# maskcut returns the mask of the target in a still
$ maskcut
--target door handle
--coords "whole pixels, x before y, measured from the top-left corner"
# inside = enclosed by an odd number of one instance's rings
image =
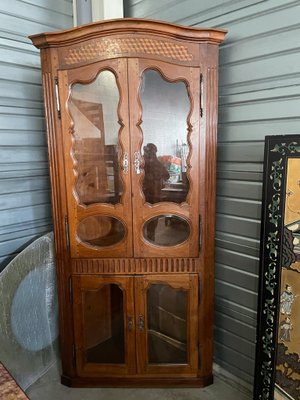
[[[137,176],[138,175],[140,174],[140,152],[138,151],[137,150],[134,154],[134,165]]]
[[[132,316],[128,316],[127,319],[128,324],[128,328],[129,332],[132,332],[133,328],[133,320]]]
[[[145,327],[144,320],[144,316],[140,314],[138,318],[138,326],[140,331],[143,332],[144,330],[144,325]]]
[[[123,168],[124,174],[127,174],[128,172],[129,162],[128,158],[128,154],[129,153],[125,152],[123,158]]]

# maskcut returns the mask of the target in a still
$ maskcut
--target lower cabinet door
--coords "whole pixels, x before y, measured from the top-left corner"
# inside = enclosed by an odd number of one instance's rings
[[[157,377],[181,375],[196,376],[198,364],[198,274],[183,274],[178,276],[162,275],[124,276],[109,276],[79,275],[73,276],[73,293],[76,365],[78,376],[83,377],[102,377],[132,375],[144,375]]]
[[[137,360],[137,367],[138,373],[155,376],[171,376],[175,374],[196,375],[198,364],[198,293],[198,278],[196,274],[171,276],[157,275],[135,277],[136,332]]]
[[[76,365],[78,375],[84,377],[122,375],[136,373],[135,342],[134,301],[133,277],[124,276],[100,277],[93,275],[73,276],[73,295],[74,313]]]

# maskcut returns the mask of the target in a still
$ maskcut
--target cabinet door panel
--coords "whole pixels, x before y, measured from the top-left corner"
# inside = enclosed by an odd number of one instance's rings
[[[166,63],[148,60],[139,60],[131,59],[127,62],[129,67],[131,146],[133,205],[135,217],[133,222],[136,239],[134,245],[135,256],[173,256],[194,257],[199,255],[199,119],[199,80],[200,72],[199,68],[190,68],[171,65]]]
[[[74,303],[74,315],[76,350],[76,360],[78,372],[80,376],[104,376],[107,374],[127,374],[135,372],[135,344],[134,321],[133,290],[133,277],[104,277],[84,276],[82,275],[73,277]]]
[[[171,277],[158,275],[136,278],[135,286],[136,310],[136,325],[138,372],[149,375],[161,374],[166,375],[177,373],[195,375],[197,371],[197,346],[198,280],[196,274]]]
[[[131,190],[129,156],[128,104],[127,63],[125,59],[93,64],[89,66],[66,71],[60,71],[59,75],[62,115],[65,168],[71,254],[74,257],[96,257],[100,255],[106,257],[110,255],[132,257]]]

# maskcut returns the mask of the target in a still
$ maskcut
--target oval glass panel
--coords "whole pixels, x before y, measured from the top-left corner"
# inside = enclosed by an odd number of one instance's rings
[[[146,202],[153,204],[160,202],[169,202],[182,203],[186,200],[190,184],[188,178],[188,171],[189,169],[188,160],[190,149],[188,142],[189,129],[188,124],[191,105],[186,84],[182,81],[170,82],[165,79],[158,71],[149,69],[143,73],[140,91],[140,95],[143,113],[141,126],[143,133],[142,153],[144,160],[144,178],[142,187]]]
[[[187,221],[179,216],[173,215],[159,215],[145,222],[143,229],[143,235],[146,240],[156,245],[163,246],[174,246],[182,243],[187,240],[190,234],[190,227]]]
[[[126,231],[124,226],[122,222],[114,217],[106,216],[91,216],[82,220],[78,225],[77,233],[78,237],[81,241],[90,245],[101,247],[114,245],[121,241],[125,236]]]
[[[117,112],[120,97],[115,75],[110,71],[104,70],[98,74],[97,78],[93,82],[87,83],[77,83],[72,85],[68,106],[73,122],[73,155],[76,160],[75,170],[77,175],[76,186],[76,192],[79,203],[87,205],[97,203],[106,203],[115,204],[119,203],[123,192],[123,188],[120,173],[119,159],[121,158],[121,151],[119,141],[119,135],[120,125],[118,122],[119,118]]]

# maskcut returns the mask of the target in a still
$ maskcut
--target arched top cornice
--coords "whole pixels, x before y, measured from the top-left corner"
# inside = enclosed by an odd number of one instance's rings
[[[79,43],[86,40],[98,38],[115,34],[119,35],[140,33],[160,35],[160,36],[196,42],[202,42],[219,44],[223,41],[227,31],[223,29],[201,28],[189,27],[178,25],[163,21],[143,19],[133,18],[125,18],[121,19],[109,20],[100,21],[72,28],[67,30],[56,32],[49,32],[33,35],[29,37],[35,46],[38,48],[59,47]]]

